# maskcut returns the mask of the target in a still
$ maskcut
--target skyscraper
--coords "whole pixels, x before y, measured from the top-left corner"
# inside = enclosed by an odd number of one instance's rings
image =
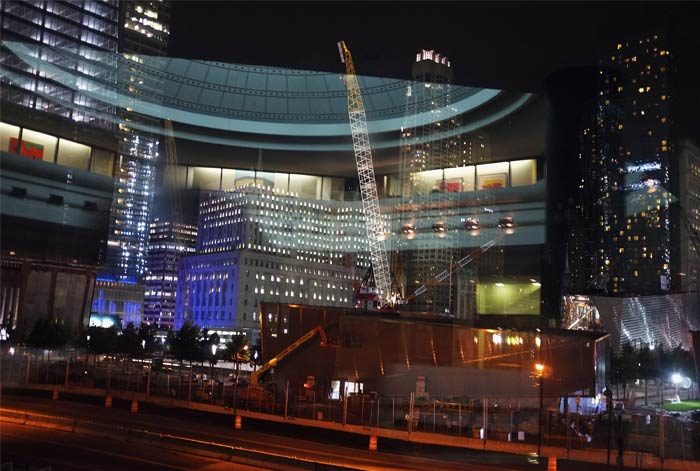
[[[680,240],[681,254],[681,291],[700,292],[700,148],[687,138],[680,143],[678,150],[679,156],[679,189],[682,224]]]
[[[115,190],[106,266],[99,278],[104,281],[134,284],[141,282],[145,269],[148,234],[155,184],[156,162],[159,156],[160,135],[133,128],[132,122],[160,127],[158,120],[140,115],[127,108],[118,110],[119,117],[118,134],[118,159],[115,166]],[[129,62],[143,63],[142,55],[165,55],[167,51],[169,14],[170,6],[169,2],[139,1],[119,3],[120,24],[119,39],[119,51],[125,60],[118,65],[118,84],[126,93],[138,96],[157,85],[152,77],[145,77],[138,72],[138,68],[130,67]]]
[[[29,2],[1,2],[0,9],[2,20],[0,58],[0,84],[2,101],[1,150],[20,157],[13,166],[11,156],[3,160],[3,188],[14,178],[17,186],[16,197],[3,201],[3,248],[2,300],[4,319],[21,329],[28,330],[36,319],[48,316],[62,319],[67,329],[72,331],[84,323],[89,315],[97,268],[104,264],[107,231],[112,193],[116,143],[114,136],[117,106],[94,98],[91,94],[93,82],[116,84],[119,28],[118,2]],[[60,82],[61,74],[71,74],[76,78],[69,84]],[[50,63],[53,67],[40,70],[33,61]]]
[[[668,39],[660,34],[650,34],[642,38],[618,43],[602,64],[619,71],[621,80],[604,84],[618,93],[622,116],[619,126],[622,141],[621,170],[624,174],[624,212],[618,215],[617,224],[609,226],[613,236],[611,242],[617,253],[612,255],[609,262],[616,265],[611,271],[611,292],[617,294],[655,294],[679,288],[679,219],[669,204],[678,199],[678,165],[672,125],[672,98],[670,74],[672,56],[668,47]],[[601,198],[610,198],[602,193]],[[617,258],[623,259],[615,264]],[[611,91],[603,89],[603,93]]]
[[[87,80],[94,77],[109,82],[116,82],[117,66],[116,55],[119,43],[119,3],[114,1],[110,2],[87,1],[84,5],[75,3],[34,1],[30,2],[3,2],[0,7],[2,12],[2,35],[3,45],[0,57],[3,73],[0,79],[3,89],[3,101],[70,119],[75,122],[112,130],[115,126],[110,117],[115,115],[117,109],[112,105],[99,101],[82,92],[87,86]],[[56,66],[80,73],[86,80],[73,89],[58,83],[51,74],[39,72],[13,54],[7,46],[9,41],[38,47],[31,53],[38,58],[54,62]],[[76,60],[65,60],[56,52],[68,52]]]
[[[160,134],[144,131],[144,125],[158,125],[157,121],[138,115],[127,105],[122,108],[113,100],[101,101],[97,91],[105,89],[135,97],[158,86],[158,77],[145,77],[131,64],[144,62],[142,54],[165,55],[167,47],[170,4],[166,2],[132,1],[127,2],[86,0],[78,2],[40,1],[2,3],[2,50],[0,56],[3,73],[1,79],[5,111],[13,107],[36,110],[35,130],[27,130],[21,141],[42,145],[56,163],[114,176],[115,185],[106,254],[102,259],[103,266],[98,275],[97,301],[92,308],[109,310],[125,301],[133,307],[143,295],[142,279],[155,181],[155,164],[159,154]],[[99,146],[87,149],[87,158],[61,158],[61,142],[53,143],[56,135]],[[27,56],[50,66],[42,69],[34,68]],[[141,316],[130,307],[129,311],[135,320]],[[61,75],[71,74],[70,81]],[[120,288],[129,292],[120,294]]]
[[[418,218],[430,218],[428,224],[435,232],[435,237],[421,237],[412,249],[398,256],[403,261],[395,260],[394,267],[405,266],[405,271],[400,275],[404,281],[406,295],[422,283],[426,283],[448,267],[456,259],[455,244],[449,242],[451,235],[447,233],[447,219],[449,211],[458,203],[456,195],[463,190],[457,184],[446,177],[443,169],[456,166],[461,155],[460,139],[449,133],[459,126],[459,117],[437,118],[429,124],[419,124],[416,120],[421,113],[438,114],[449,111],[451,85],[454,80],[450,62],[446,56],[432,50],[422,50],[417,56],[412,68],[412,83],[406,91],[406,122],[401,132],[400,163],[400,177],[401,193],[408,203],[402,206],[400,217],[403,231],[415,231]],[[442,283],[423,296],[417,298],[406,307],[411,310],[450,313],[452,294],[450,285]],[[432,182],[418,176],[419,172],[431,171]],[[394,274],[402,270],[395,269]]]
[[[150,324],[155,324],[165,328],[172,328],[174,321],[175,305],[178,277],[178,265],[180,257],[191,254],[195,251],[197,227],[183,224],[175,225],[167,221],[162,221],[156,218],[150,225],[148,250],[146,267],[143,321]]]
[[[570,286],[566,287],[569,293],[601,293],[616,296],[653,295],[680,289],[680,255],[679,212],[672,206],[679,198],[679,174],[673,138],[670,80],[671,56],[664,40],[658,35],[650,35],[643,38],[615,45],[600,67],[563,71],[550,77],[547,84],[550,106],[550,129],[549,174],[557,176],[556,182],[550,179],[548,251],[565,250],[553,270],[544,269],[554,277],[561,276],[565,257],[569,264]],[[562,289],[553,288],[550,309],[554,309]],[[547,285],[558,285],[557,279]]]

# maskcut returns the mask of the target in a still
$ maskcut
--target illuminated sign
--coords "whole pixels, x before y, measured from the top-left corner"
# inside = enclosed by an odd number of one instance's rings
[[[99,327],[106,328],[115,327],[121,331],[121,321],[119,316],[111,315],[106,315],[90,314],[89,325],[91,327]]]

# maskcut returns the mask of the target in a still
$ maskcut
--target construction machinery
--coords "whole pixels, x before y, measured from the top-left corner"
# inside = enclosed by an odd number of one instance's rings
[[[280,352],[255,371],[250,374],[249,381],[251,387],[255,387],[259,386],[260,378],[271,369],[275,367],[281,361],[308,342],[318,334],[321,340],[319,344],[323,347],[330,345],[323,327],[319,325],[319,326],[313,328]]]
[[[405,302],[407,302],[414,298],[423,294],[440,282],[445,280],[455,272],[464,267],[483,254],[495,245],[496,241],[492,239],[485,243],[456,262],[452,263],[448,269],[444,270],[426,283],[417,288],[413,293],[406,297]]]
[[[366,228],[370,252],[370,260],[372,268],[374,281],[376,285],[378,304],[382,306],[389,304],[391,287],[388,258],[384,242],[385,234],[384,223],[380,214],[378,194],[371,149],[369,139],[366,115],[351,54],[345,43],[341,40],[338,44],[341,61],[346,65],[346,72],[345,81],[348,93],[348,111],[360,187],[360,191],[364,214],[366,218]]]
[[[386,233],[380,212],[378,194],[364,106],[351,54],[344,41],[339,41],[338,46],[341,60],[346,66],[345,81],[348,93],[348,111],[359,181],[370,251],[370,268],[356,291],[356,306],[372,310],[388,310],[395,309],[398,302],[398,294],[392,293],[387,252],[384,242]],[[490,240],[437,275],[406,298],[404,302],[419,296],[484,253],[495,244],[495,240]],[[433,228],[436,232],[443,233],[447,230],[445,223],[441,221],[434,224]],[[402,229],[405,234],[415,234],[415,228],[410,224],[405,224]],[[499,227],[514,227],[512,218],[506,218],[506,222],[499,221]]]
[[[171,214],[171,222],[173,229],[182,223],[182,207],[180,199],[178,179],[178,166],[176,149],[173,125],[171,119],[164,119],[164,133],[166,149],[165,150],[166,164],[165,169],[167,178],[164,180],[170,184],[169,192],[170,190],[169,198]]]

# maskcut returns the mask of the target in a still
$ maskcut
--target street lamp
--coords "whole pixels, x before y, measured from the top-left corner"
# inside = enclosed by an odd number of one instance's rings
[[[536,373],[539,380],[539,395],[538,434],[538,443],[537,456],[539,457],[541,453],[542,431],[542,419],[543,397],[543,388],[544,372],[545,366],[541,363],[536,363],[535,366]]]
[[[677,397],[679,398],[679,386],[682,381],[682,376],[677,372],[672,374],[671,378],[672,382],[675,386],[675,392]]]

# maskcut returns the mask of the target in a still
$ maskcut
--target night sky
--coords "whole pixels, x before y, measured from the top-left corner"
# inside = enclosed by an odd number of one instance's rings
[[[541,91],[543,79],[553,70],[580,65],[595,65],[599,56],[606,55],[617,42],[634,39],[650,32],[672,30],[671,46],[678,71],[676,88],[695,111],[700,102],[700,2],[625,2],[621,3],[581,2],[347,2],[174,2],[169,55],[177,57],[338,72],[343,71],[335,43],[342,38],[349,44],[359,74],[409,78],[411,65],[420,49],[435,49],[451,59],[458,84],[524,91]],[[687,132],[700,141],[700,124],[687,123]]]

